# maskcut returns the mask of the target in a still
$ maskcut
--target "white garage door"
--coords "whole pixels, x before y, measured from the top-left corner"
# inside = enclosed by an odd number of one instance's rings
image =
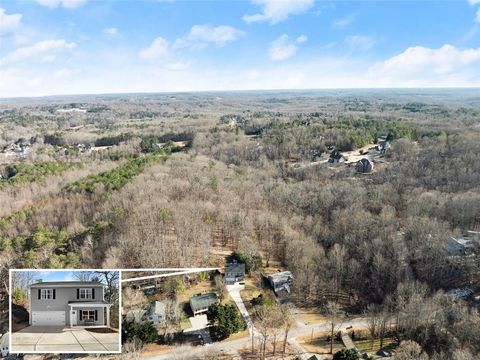
[[[34,311],[32,314],[32,325],[52,326],[59,325],[65,325],[66,319],[65,315],[65,311]]]

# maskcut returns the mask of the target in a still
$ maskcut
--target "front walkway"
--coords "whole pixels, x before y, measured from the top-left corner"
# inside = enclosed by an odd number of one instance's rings
[[[343,331],[341,331],[341,338],[344,345],[347,349],[353,349],[357,350],[357,349],[354,343],[347,332]]]
[[[19,331],[12,333],[11,342],[12,347],[10,352],[17,352],[21,353],[30,352],[72,353],[79,352],[119,352],[120,348],[119,333],[99,333],[88,331],[83,328],[66,328],[62,326],[29,326]]]

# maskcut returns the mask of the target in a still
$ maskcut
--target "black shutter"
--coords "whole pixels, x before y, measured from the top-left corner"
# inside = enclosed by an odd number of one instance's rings
[[[55,301],[56,297],[56,289],[53,289],[53,298]]]
[[[81,298],[80,297],[80,289],[77,289],[77,299]]]
[[[95,299],[95,288],[92,288],[92,299]]]
[[[82,310],[79,310],[80,320],[83,320],[83,315]]]
[[[41,289],[38,289],[38,299],[41,299]]]
[[[95,310],[95,321],[98,321],[98,310]]]

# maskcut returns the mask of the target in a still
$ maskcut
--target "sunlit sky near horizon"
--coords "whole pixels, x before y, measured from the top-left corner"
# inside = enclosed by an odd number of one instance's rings
[[[0,1],[0,97],[137,92],[224,90],[416,87],[480,87],[480,0],[424,1],[339,1],[292,0],[190,1],[36,0]]]

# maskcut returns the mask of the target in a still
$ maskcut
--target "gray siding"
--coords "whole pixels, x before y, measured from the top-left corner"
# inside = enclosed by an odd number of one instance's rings
[[[77,287],[72,287],[44,286],[46,287],[30,287],[30,311],[65,311],[66,315],[66,324],[70,324],[70,308],[67,304],[71,301],[103,301],[103,286],[87,286],[84,288],[95,288],[95,299],[88,300],[84,299],[77,299]],[[38,299],[38,289],[55,289],[56,293],[55,299]],[[85,308],[88,309],[95,309],[99,310],[98,321],[99,323],[103,324],[103,310],[100,308]]]
[[[105,324],[104,319],[104,308],[100,307],[99,308],[95,307],[90,307],[86,308],[83,308],[83,310],[90,310],[92,311],[97,310],[98,312],[98,318],[96,322],[95,321],[95,325],[103,325]],[[75,308],[76,311],[77,309],[77,325],[81,325],[82,326],[84,325],[84,321],[82,320],[80,320],[80,311],[82,310],[81,306],[80,308]],[[67,325],[69,324],[68,322]]]

